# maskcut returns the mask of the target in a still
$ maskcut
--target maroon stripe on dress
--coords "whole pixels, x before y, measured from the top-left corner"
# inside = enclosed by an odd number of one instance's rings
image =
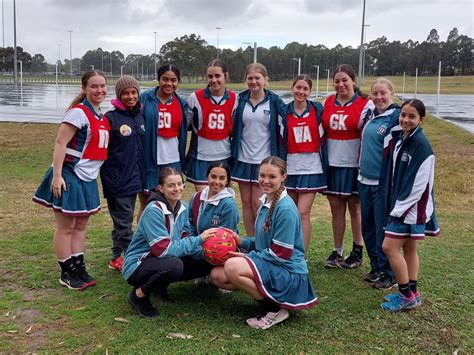
[[[283,259],[288,260],[290,259],[292,255],[293,249],[289,248],[273,243],[272,243],[270,248],[276,256]]]
[[[269,299],[276,303],[281,307],[291,310],[298,310],[310,308],[318,304],[319,302],[317,298],[315,298],[306,303],[302,304],[296,304],[283,303],[278,301],[269,294],[266,290],[261,279],[257,269],[254,264],[252,260],[246,256],[243,257],[247,262],[253,274],[253,279],[259,291],[264,297]]]

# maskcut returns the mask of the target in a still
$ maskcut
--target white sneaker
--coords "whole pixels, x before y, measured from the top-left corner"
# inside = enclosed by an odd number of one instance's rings
[[[289,310],[282,308],[276,312],[269,312],[265,315],[251,318],[247,319],[246,322],[250,327],[257,329],[267,329],[271,327],[276,324],[280,323],[289,318]]]

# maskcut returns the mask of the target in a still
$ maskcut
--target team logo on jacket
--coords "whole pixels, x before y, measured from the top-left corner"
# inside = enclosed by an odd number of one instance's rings
[[[211,220],[212,225],[217,226],[221,225],[220,224],[220,219],[219,215],[214,215]]]
[[[130,126],[123,124],[120,128],[120,134],[123,136],[127,137],[131,135],[132,131],[131,127],[128,127]]]
[[[263,110],[264,115],[265,119],[268,119],[269,121],[270,117],[270,110]]]
[[[409,154],[407,152],[403,152],[403,153],[401,157],[401,161],[405,162],[409,162],[411,158]]]
[[[386,133],[387,129],[387,127],[383,125],[382,125],[378,127],[377,132],[382,135],[384,135]]]

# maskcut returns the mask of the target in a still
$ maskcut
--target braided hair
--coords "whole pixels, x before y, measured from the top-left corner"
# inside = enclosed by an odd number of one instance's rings
[[[264,231],[268,232],[271,227],[271,218],[276,205],[282,193],[285,189],[283,182],[278,190],[274,193],[269,211],[264,223],[263,227]],[[286,164],[284,160],[278,157],[274,156],[269,156],[260,162],[260,166],[267,164],[272,165],[279,168],[281,174],[284,175],[286,174]]]

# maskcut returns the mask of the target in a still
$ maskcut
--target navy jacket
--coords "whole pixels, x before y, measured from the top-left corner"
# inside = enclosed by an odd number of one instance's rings
[[[107,159],[102,166],[100,172],[104,195],[106,198],[111,197],[121,197],[133,195],[144,190],[146,179],[144,157],[145,135],[145,123],[140,102],[131,110],[127,110],[120,101],[115,99],[111,101],[115,109],[105,114],[110,124],[111,129],[108,150]]]

